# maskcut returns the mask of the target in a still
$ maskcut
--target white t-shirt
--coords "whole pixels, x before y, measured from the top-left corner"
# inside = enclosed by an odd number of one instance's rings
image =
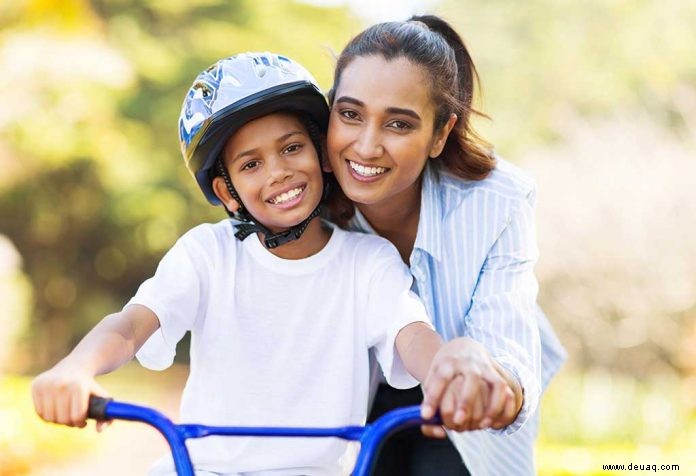
[[[302,260],[288,260],[277,257],[264,248],[255,234],[240,242],[234,236],[233,222],[227,221],[197,226],[182,236],[161,261],[154,276],[143,283],[128,304],[142,304],[156,313],[161,326],[136,354],[143,366],[159,370],[172,364],[177,342],[191,330],[191,371],[182,396],[180,422],[224,426],[275,426],[330,427],[365,424],[368,394],[368,349],[373,349],[388,382],[396,388],[409,388],[419,383],[407,372],[395,351],[395,338],[400,329],[415,321],[428,321],[423,305],[411,290],[412,277],[393,245],[380,237],[347,232],[334,226],[330,240],[320,252]],[[196,469],[225,474],[324,475],[340,474],[340,460],[348,444],[336,438],[213,437],[188,440],[187,444]],[[155,467],[156,475],[173,473],[171,456]]]

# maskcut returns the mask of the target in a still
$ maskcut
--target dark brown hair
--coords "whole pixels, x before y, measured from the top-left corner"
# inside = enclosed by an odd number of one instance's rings
[[[445,125],[453,112],[458,118],[439,158],[447,170],[456,176],[471,180],[482,180],[495,168],[495,160],[488,144],[477,135],[470,124],[471,114],[486,116],[472,108],[474,88],[478,87],[479,79],[472,59],[460,36],[445,20],[433,15],[412,16],[407,22],[386,22],[371,26],[352,39],[340,54],[336,64],[333,87],[329,92],[329,103],[333,104],[335,92],[340,82],[343,71],[354,58],[373,55],[381,55],[387,60],[403,57],[420,67],[429,79],[430,96],[436,107],[434,130],[438,130]]]

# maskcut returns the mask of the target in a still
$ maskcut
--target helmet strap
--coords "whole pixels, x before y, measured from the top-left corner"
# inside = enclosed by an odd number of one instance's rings
[[[234,225],[236,230],[235,237],[242,241],[252,234],[259,232],[264,235],[264,244],[267,249],[272,249],[289,242],[300,238],[308,226],[311,220],[320,215],[321,209],[320,203],[308,217],[300,223],[286,230],[275,233],[260,223],[245,209],[241,200],[233,185],[222,160],[218,160],[216,164],[218,172],[222,177],[231,196],[238,203],[240,207],[236,213],[231,212],[223,203],[224,208],[231,217],[244,223]]]

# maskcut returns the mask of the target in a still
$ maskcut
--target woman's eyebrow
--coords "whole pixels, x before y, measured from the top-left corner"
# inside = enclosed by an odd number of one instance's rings
[[[391,114],[400,114],[409,116],[419,121],[421,120],[420,116],[414,111],[410,109],[393,107],[388,107],[385,111]]]
[[[414,110],[405,108],[393,107],[389,107],[385,109],[385,112],[392,114],[399,114],[406,115],[420,121],[421,118]],[[359,107],[364,107],[365,103],[355,98],[347,96],[340,96],[334,103],[347,103],[355,105]]]
[[[365,103],[355,98],[347,96],[341,96],[334,102],[337,103],[347,103],[355,105],[360,107],[364,107]]]

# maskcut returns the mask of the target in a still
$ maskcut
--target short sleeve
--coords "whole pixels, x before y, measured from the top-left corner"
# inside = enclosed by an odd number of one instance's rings
[[[201,243],[197,242],[192,233],[191,231],[178,240],[161,260],[154,275],[140,285],[136,295],[125,305],[140,304],[155,312],[161,326],[136,353],[136,357],[143,366],[155,370],[163,370],[173,363],[177,344],[187,331],[191,330],[198,317],[203,313],[203,305],[208,283],[208,275],[205,271],[207,260]]]
[[[415,293],[411,291],[413,278],[392,244],[382,246],[371,268],[375,271],[369,282],[367,319],[366,323],[368,344],[372,348],[387,381],[392,387],[404,389],[416,386],[419,382],[409,374],[396,350],[395,343],[396,337],[400,330],[414,322],[424,322],[432,327],[423,304]]]
[[[524,393],[523,405],[515,421],[504,429],[491,431],[507,434],[513,433],[521,428],[536,411],[541,392],[540,338],[537,320],[538,306],[536,302],[538,286],[533,270],[538,255],[534,221],[534,195],[533,190],[511,214],[509,220],[488,254],[473,295],[472,305],[467,317],[466,334],[486,347],[494,359],[514,376],[520,384]]]

